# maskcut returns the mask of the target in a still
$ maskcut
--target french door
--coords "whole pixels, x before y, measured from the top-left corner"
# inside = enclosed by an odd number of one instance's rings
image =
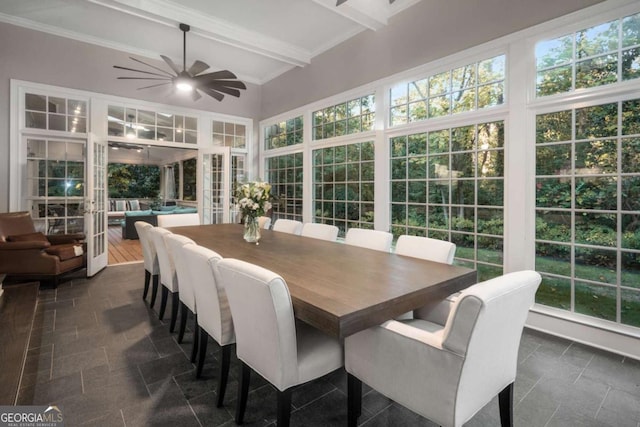
[[[202,224],[209,224],[227,223],[235,221],[231,214],[231,156],[229,147],[208,147],[199,149],[198,164],[199,175],[202,179],[198,181],[198,191],[199,195],[198,200],[198,210],[201,214]]]
[[[87,144],[87,181],[85,219],[87,234],[88,253],[87,258],[87,274],[90,278],[108,265],[108,249],[107,186],[108,143],[106,139],[101,139],[92,135]]]

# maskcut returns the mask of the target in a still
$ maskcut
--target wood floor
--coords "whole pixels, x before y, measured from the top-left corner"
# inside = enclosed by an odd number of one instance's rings
[[[114,226],[110,226],[108,230],[109,252],[109,259],[108,264],[112,265],[143,260],[143,255],[139,240],[134,240],[122,239],[122,233],[120,224]]]

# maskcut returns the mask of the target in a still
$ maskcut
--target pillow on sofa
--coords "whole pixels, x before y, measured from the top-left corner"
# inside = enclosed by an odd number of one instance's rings
[[[140,209],[140,204],[139,200],[128,200],[129,208],[131,211],[139,211]]]
[[[125,200],[116,200],[115,203],[115,211],[122,212],[126,211],[127,209],[127,204]]]
[[[131,211],[127,211],[123,214],[127,217],[136,216],[145,216],[152,215],[152,210],[148,209],[150,210],[141,210]]]
[[[33,232],[35,233],[30,233],[18,235],[11,235],[7,236],[7,241],[12,242],[25,242],[32,241],[45,242],[49,242],[45,235],[41,232]]]

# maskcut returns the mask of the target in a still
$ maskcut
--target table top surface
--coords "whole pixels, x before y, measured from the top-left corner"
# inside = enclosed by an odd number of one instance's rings
[[[333,336],[342,338],[380,323],[422,306],[430,300],[440,299],[476,283],[477,275],[475,270],[327,241],[267,230],[261,230],[262,237],[258,245],[245,242],[243,238],[243,226],[238,224],[220,224],[168,228],[173,232],[190,238],[200,245],[219,253],[222,257],[239,259],[264,267],[282,276],[286,282],[292,298],[295,316]]]

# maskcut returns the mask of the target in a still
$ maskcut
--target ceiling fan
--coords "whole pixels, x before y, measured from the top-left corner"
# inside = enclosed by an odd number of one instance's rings
[[[347,1],[348,0],[337,0],[336,5],[337,6],[339,6]],[[389,4],[393,4],[395,0],[389,0]]]
[[[138,90],[152,88],[167,85],[173,85],[178,91],[191,92],[192,98],[195,101],[201,98],[200,91],[220,101],[224,98],[224,93],[236,97],[240,97],[240,89],[246,90],[246,86],[242,81],[238,80],[236,75],[230,71],[224,70],[202,74],[205,70],[209,69],[209,65],[197,59],[187,70],[186,65],[186,34],[190,29],[190,25],[180,24],[179,28],[183,33],[183,62],[181,70],[168,56],[159,55],[175,74],[170,73],[162,69],[132,57],[130,59],[162,73],[153,72],[114,65],[114,68],[146,74],[155,77],[118,77],[118,79],[129,80],[155,80],[164,82],[138,88]]]

